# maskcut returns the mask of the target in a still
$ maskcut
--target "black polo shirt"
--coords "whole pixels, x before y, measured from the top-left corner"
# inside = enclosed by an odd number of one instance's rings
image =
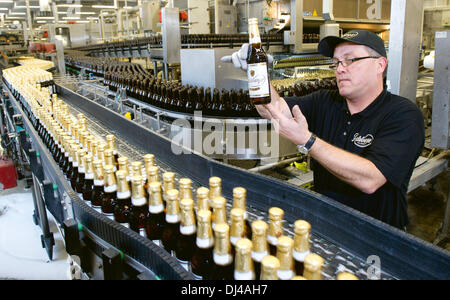
[[[398,228],[404,228],[408,223],[406,195],[409,182],[417,159],[422,151],[424,143],[424,118],[417,106],[407,99],[390,93],[385,90],[364,110],[356,114],[351,115],[348,109],[346,101],[337,91],[322,90],[300,98],[294,97],[285,99],[291,109],[298,104],[307,121],[310,131],[314,133],[321,139],[335,146],[370,160],[381,172],[388,181],[373,194],[366,194],[342,181],[329,172],[316,161],[312,160],[312,166],[314,173],[314,189],[318,192],[373,217]]]

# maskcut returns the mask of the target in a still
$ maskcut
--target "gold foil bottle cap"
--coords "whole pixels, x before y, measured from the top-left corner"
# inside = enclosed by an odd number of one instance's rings
[[[134,176],[142,176],[142,162],[138,161],[135,161],[131,163],[131,175]]]
[[[269,209],[269,221],[270,219],[269,226],[268,239],[271,244],[275,245],[277,242],[274,238],[276,239],[282,235],[283,231],[282,222],[284,215],[284,211],[281,209],[277,207],[273,207]]]
[[[109,165],[113,166],[115,165],[113,151],[110,149],[105,149],[104,154],[104,159],[105,165]]]
[[[129,176],[129,166],[128,157],[122,156],[120,157],[119,157],[117,161],[118,161],[119,169],[120,170],[124,171],[126,174],[126,176]]]
[[[175,174],[172,172],[166,172],[161,176],[163,177],[164,191],[165,196],[167,197],[167,192],[172,189],[175,189]]]
[[[196,190],[197,199],[197,210],[209,210],[209,189],[205,187],[201,187]]]
[[[106,138],[108,148],[114,151],[115,149],[116,151],[115,136],[113,135],[107,135]]]
[[[274,256],[270,255],[266,255],[261,261],[261,280],[277,280],[279,279],[277,273],[277,272],[280,267],[280,263],[278,259]]]
[[[150,205],[149,209],[151,213],[156,213],[154,214],[161,213],[164,209],[163,202],[161,192],[161,183],[159,182],[151,182],[148,189],[150,193]]]
[[[223,223],[227,223],[226,208],[226,199],[223,197],[217,197],[212,200],[213,211],[213,220],[214,226],[217,224]]]
[[[85,168],[84,167],[84,161],[85,163],[84,156],[86,155],[86,151],[83,149],[79,149],[77,152],[78,165],[79,171],[80,173],[80,168]],[[83,170],[85,169],[81,169]]]
[[[215,177],[209,177],[209,183],[210,193],[209,198],[211,201],[216,197],[222,196],[221,185],[222,181],[221,178],[213,176]]]
[[[109,193],[118,191],[117,190],[116,179],[114,172],[113,166],[111,165],[105,165],[104,168],[104,174],[105,180],[104,184],[105,188],[105,192]]]
[[[93,168],[93,156],[89,154],[85,156],[85,161],[86,175],[87,177],[87,174],[92,174],[92,176],[94,171]],[[88,178],[86,177],[86,179],[94,179],[92,178]]]
[[[212,237],[211,218],[211,212],[208,210],[202,210],[197,212],[197,221],[198,225],[197,226],[198,230],[197,235],[197,246],[200,248],[204,249],[209,248],[213,245],[214,241]]]
[[[147,168],[154,165],[154,161],[155,157],[153,154],[146,154],[145,156],[144,154],[144,159],[145,167]]]
[[[358,277],[357,278],[354,274],[347,272],[342,272],[338,274],[336,278],[338,280],[359,280]]]
[[[321,270],[325,261],[324,260],[323,258],[316,254],[312,253],[312,254],[307,255],[304,262],[304,277],[308,279],[309,280],[321,280],[322,278]]]
[[[261,253],[261,255],[265,255],[265,253],[268,253],[268,245],[266,235],[267,235],[268,227],[267,223],[261,220],[255,220],[257,221],[253,221],[251,225],[252,229],[252,236],[253,250],[251,250],[255,253]],[[252,257],[258,261],[262,261],[260,260],[264,257]]]
[[[132,176],[131,180],[132,186],[132,205],[137,206],[142,206],[147,204],[147,200],[145,197],[145,193],[143,185],[143,180],[141,176]]]
[[[176,223],[180,221],[180,213],[179,198],[179,194],[178,190],[174,189],[172,189],[167,192],[166,205],[166,221],[169,223]]]
[[[301,276],[295,276],[290,279],[292,280],[307,280],[305,277]]]
[[[103,166],[103,162],[100,160],[95,160],[93,161],[94,171],[94,180],[96,180],[103,181],[104,179]]]
[[[238,239],[244,237],[244,210],[243,210],[239,208],[234,208],[230,211],[231,223],[231,243],[235,245]]]
[[[284,236],[278,237],[277,252],[277,257],[280,262],[280,267],[278,271],[278,276],[280,279],[287,280],[291,279],[295,275],[293,271],[294,265],[293,253],[292,252],[294,242],[291,237]]]
[[[181,178],[179,181],[180,197],[181,199],[188,198],[193,198],[192,195],[192,189],[191,191],[192,181],[188,178]]]
[[[147,169],[147,174],[148,182],[159,182],[159,167],[157,166],[152,166]]]
[[[237,241],[235,248],[236,253],[235,258],[235,279],[240,280],[238,279],[250,280],[254,279],[254,273],[253,262],[251,258],[252,244],[250,240],[246,238],[242,238]]]
[[[118,184],[118,192],[120,193],[129,191],[129,187],[127,182],[126,179],[127,175],[125,171],[121,170],[120,170],[116,172],[116,176]]]
[[[103,164],[106,161],[104,151],[105,153],[106,148],[106,145],[104,144],[99,144],[98,147],[97,152],[97,156],[100,161],[101,159]]]
[[[184,229],[188,228],[187,231],[190,228],[192,233],[195,232],[195,224],[194,203],[193,199],[181,199],[180,201],[181,217],[181,224],[180,230],[182,234]],[[184,234],[189,234],[185,232]]]
[[[214,229],[215,242],[214,245],[214,254],[219,255],[227,255],[231,254],[231,248],[229,240],[229,233],[230,227],[226,224],[218,224]]]
[[[297,220],[294,224],[294,250],[297,252],[301,253],[308,252],[310,249],[310,245],[309,241],[311,225],[307,222],[303,220]]]
[[[237,187],[233,189],[233,208],[240,208],[244,210],[245,212],[246,208],[246,189],[242,187]]]

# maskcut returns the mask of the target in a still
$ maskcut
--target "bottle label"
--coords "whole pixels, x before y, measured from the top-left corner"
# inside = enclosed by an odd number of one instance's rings
[[[266,97],[270,96],[270,92],[268,76],[267,67],[267,62],[262,63],[248,64],[248,82],[249,92],[250,98],[257,98]]]
[[[304,262],[304,261],[306,257],[306,256],[310,254],[310,251],[300,252],[293,250],[293,256],[295,260],[302,262]]]
[[[102,180],[94,179],[94,185],[97,186],[104,186],[104,180]]]
[[[180,232],[185,235],[189,235],[194,233],[196,232],[196,228],[195,225],[190,225],[188,226],[180,226]]]
[[[130,197],[131,196],[131,192],[129,190],[127,191],[121,192],[117,192],[117,198],[121,199],[125,199]]]
[[[93,180],[94,178],[94,174],[92,173],[86,173],[85,175],[85,179],[89,180]]]

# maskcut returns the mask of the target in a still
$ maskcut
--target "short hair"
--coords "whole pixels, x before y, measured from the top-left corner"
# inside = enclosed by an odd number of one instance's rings
[[[382,57],[382,55],[380,54],[375,50],[367,46],[365,46],[366,50],[368,51],[371,56],[377,56]],[[384,80],[387,76],[388,63],[387,65],[386,63],[386,67],[383,73],[383,78]]]

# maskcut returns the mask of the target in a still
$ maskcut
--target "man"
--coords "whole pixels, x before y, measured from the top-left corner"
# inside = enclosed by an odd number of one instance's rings
[[[339,91],[322,90],[300,98],[294,97],[283,99],[271,87],[271,103],[257,106],[257,110],[262,117],[273,120],[280,134],[294,142],[302,153],[309,153],[313,160],[314,180],[314,190],[320,193],[400,229],[405,229],[408,222],[406,195],[408,184],[416,162],[424,146],[424,120],[421,111],[410,100],[392,94],[385,89],[384,82],[387,65],[387,57],[383,42],[376,34],[362,30],[349,31],[342,37],[329,36],[320,41],[318,50],[322,55],[332,57]],[[245,67],[245,52],[241,50],[230,57],[224,57],[223,61],[233,62],[237,67]]]

